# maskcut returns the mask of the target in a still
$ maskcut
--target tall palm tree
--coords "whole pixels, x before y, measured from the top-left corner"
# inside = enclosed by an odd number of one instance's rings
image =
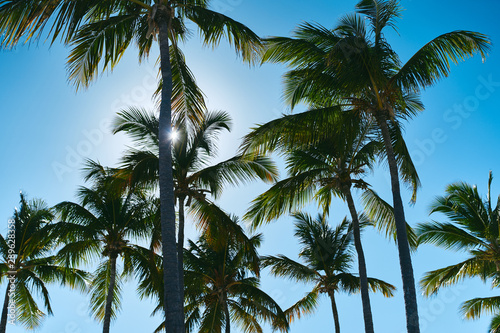
[[[484,34],[468,31],[454,31],[437,37],[426,44],[403,64],[385,37],[383,28],[390,27],[395,28],[395,20],[400,16],[401,8],[397,0],[361,0],[356,7],[356,13],[344,16],[337,27],[331,30],[316,24],[303,23],[294,33],[294,38],[277,37],[267,39],[268,48],[263,59],[267,61],[288,63],[293,69],[285,74],[285,97],[292,107],[301,102],[316,105],[348,105],[362,116],[373,119],[377,125],[384,143],[391,179],[395,222],[397,226],[397,241],[403,284],[408,333],[419,333],[418,313],[414,278],[409,245],[407,239],[404,210],[400,192],[401,165],[398,166],[396,150],[390,135],[390,127],[402,120],[410,119],[421,109],[421,105],[415,102],[415,94],[448,75],[450,68],[450,62],[457,63],[479,52],[484,59],[490,44],[489,40]]]
[[[120,303],[121,277],[118,273],[117,264],[120,255],[126,263],[130,261],[130,257],[143,250],[131,241],[148,238],[152,227],[151,219],[154,218],[156,208],[146,196],[140,191],[127,191],[124,185],[116,181],[112,176],[114,172],[95,163],[89,166],[91,172],[87,174],[87,179],[92,179],[94,183],[92,187],[81,187],[77,193],[80,203],[65,201],[55,206],[62,220],[57,234],[67,243],[57,254],[69,265],[73,266],[85,263],[93,263],[98,260],[99,264],[93,276],[91,284],[91,309],[95,317],[103,323],[103,333],[109,333],[111,318],[115,318]],[[131,274],[133,268],[126,265],[122,275]]]
[[[196,326],[198,331],[203,333],[222,332],[222,327],[226,333],[231,332],[231,322],[236,323],[244,332],[263,332],[259,322],[264,321],[271,323],[276,330],[287,331],[288,327],[284,313],[279,306],[272,298],[259,288],[259,259],[231,235],[220,233],[215,236],[213,232],[201,236],[197,242],[189,241],[189,247],[185,252],[186,302],[185,309],[187,318],[186,323],[187,332],[191,332]],[[259,246],[262,238],[261,233],[250,237],[250,242],[254,248]],[[233,223],[237,223],[236,218],[232,217]]]
[[[276,150],[285,156],[289,177],[278,182],[254,201],[246,216],[254,221],[254,226],[275,219],[284,213],[299,209],[311,199],[316,200],[324,211],[328,213],[332,197],[340,197],[347,203],[353,223],[354,242],[358,258],[361,286],[361,293],[366,333],[374,332],[369,295],[365,260],[360,235],[359,220],[352,193],[353,188],[361,189],[366,197],[370,197],[374,203],[379,202],[375,207],[379,212],[381,202],[363,179],[367,171],[374,166],[375,159],[383,148],[383,144],[374,135],[372,122],[360,119],[357,115],[332,108],[307,111],[303,113],[285,116],[260,126],[246,136],[243,151],[267,152]],[[395,232],[395,223],[386,223],[379,227],[385,227],[386,232]],[[416,241],[412,231],[412,242]],[[401,162],[411,163],[409,159]],[[377,221],[384,220],[377,217]]]
[[[0,235],[0,252],[2,259],[0,266],[0,279],[7,284],[0,324],[0,332],[5,333],[8,319],[8,310],[11,304],[15,305],[15,318],[9,317],[13,321],[19,322],[28,329],[34,329],[39,326],[45,314],[39,307],[33,295],[38,293],[43,299],[44,305],[48,314],[53,314],[48,291],[46,287],[46,283],[58,283],[85,291],[89,276],[86,272],[75,269],[70,269],[58,263],[57,257],[51,254],[59,242],[53,231],[57,223],[52,223],[54,216],[53,211],[41,200],[27,200],[25,195],[21,193],[20,198],[20,208],[15,210],[14,215],[9,226],[8,234],[4,237]]]
[[[329,226],[325,215],[319,215],[316,219],[312,219],[309,215],[297,212],[294,216],[296,220],[295,229],[295,235],[300,241],[302,248],[299,256],[306,264],[295,261],[283,255],[264,257],[263,262],[264,266],[271,266],[271,273],[276,276],[286,277],[299,282],[311,282],[315,284],[313,290],[286,311],[290,319],[302,312],[311,312],[316,305],[317,299],[320,293],[324,293],[329,296],[331,303],[335,329],[335,333],[340,333],[340,323],[335,294],[341,291],[352,293],[359,291],[361,284],[360,278],[349,272],[354,259],[352,254],[353,240],[353,224],[346,219],[334,229]],[[368,287],[373,291],[380,291],[387,297],[392,297],[395,287],[383,281],[372,278],[367,278]],[[359,218],[361,226],[368,224],[365,216],[361,215]]]
[[[500,284],[500,197],[492,204],[491,190],[492,176],[490,171],[488,183],[488,190],[486,199],[480,195],[477,187],[463,182],[459,182],[449,185],[446,189],[446,195],[437,197],[431,205],[431,213],[443,213],[450,222],[429,222],[418,225],[417,230],[419,242],[433,244],[442,248],[465,252],[468,254],[468,258],[456,264],[428,272],[420,282],[425,295],[436,294],[440,289],[457,283],[466,278],[478,277],[485,281],[492,278],[492,286],[497,288]],[[466,301],[461,309],[466,318],[477,318],[483,313],[495,313],[491,326],[491,332],[500,332],[500,296],[484,298],[476,298]]]
[[[253,272],[259,272],[259,256],[256,250],[255,238],[249,238],[237,220],[212,203],[195,201],[192,207],[196,222],[203,225],[203,235],[204,243],[215,251],[221,251],[229,244],[237,244],[238,247],[245,256],[245,261],[252,264],[248,268]],[[152,314],[155,314],[163,309],[163,284],[162,257],[147,249],[142,249],[142,252],[136,252],[137,255],[131,256],[130,266],[134,267],[137,280],[139,281],[138,292],[141,298],[152,298],[157,305]],[[202,292],[192,286],[192,280],[188,279],[188,283],[185,285],[186,295],[193,297],[200,296]],[[275,324],[286,328],[285,318],[280,316],[280,321]],[[164,322],[154,331],[159,332],[164,329]],[[194,326],[193,318],[188,318],[189,327]],[[186,305],[185,310],[189,311]]]
[[[216,46],[224,37],[232,44],[245,61],[252,61],[260,50],[261,44],[259,37],[246,26],[222,14],[208,9],[210,0],[117,0],[109,1],[87,0],[77,0],[73,1],[57,0],[49,2],[37,0],[5,0],[0,3],[0,47],[14,47],[20,42],[35,40],[48,32],[53,43],[60,37],[65,44],[71,44],[73,48],[68,60],[71,81],[87,86],[102,70],[115,67],[128,47],[134,39],[139,49],[139,58],[142,59],[148,56],[154,40],[158,39],[160,58],[162,84],[159,122],[160,196],[162,244],[165,269],[165,295],[167,328],[169,332],[184,333],[181,294],[178,275],[175,234],[175,199],[173,189],[171,145],[172,101],[176,102],[176,92],[181,96],[190,97],[191,106],[197,106],[183,111],[187,112],[198,111],[205,105],[200,100],[201,93],[194,86],[184,84],[176,85],[176,75],[189,74],[187,70],[176,71],[171,65],[183,63],[182,55],[178,50],[178,41],[186,38],[189,34],[185,23],[192,22],[199,29],[203,42],[208,45]],[[188,76],[184,83],[193,83]]]
[[[237,156],[215,164],[209,164],[217,155],[217,141],[218,135],[222,130],[231,130],[231,118],[226,112],[208,112],[202,114],[198,122],[191,122],[181,119],[174,124],[176,137],[172,145],[174,188],[174,193],[178,207],[178,215],[179,219],[177,240],[178,266],[181,287],[183,288],[183,260],[185,211],[185,207],[191,205],[192,200],[206,202],[206,194],[210,194],[214,198],[218,198],[226,184],[236,185],[257,178],[268,182],[277,181],[277,169],[270,159],[260,156]],[[158,156],[159,142],[158,130],[159,120],[155,115],[142,109],[131,108],[118,114],[113,127],[113,133],[123,132],[128,133],[139,147],[128,150],[122,160],[124,168],[123,172],[128,175],[132,184],[136,186],[141,184],[158,186],[159,160]]]

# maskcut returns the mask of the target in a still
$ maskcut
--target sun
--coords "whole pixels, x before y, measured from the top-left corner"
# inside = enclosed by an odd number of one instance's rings
[[[171,141],[174,142],[179,138],[179,134],[177,130],[173,129],[172,130],[170,136]]]

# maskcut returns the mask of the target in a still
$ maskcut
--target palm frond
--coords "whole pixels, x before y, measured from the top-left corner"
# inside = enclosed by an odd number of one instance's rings
[[[500,299],[499,295],[494,297],[480,298],[475,298],[467,301],[462,304],[460,311],[466,319],[478,319],[481,315],[486,314],[486,315],[491,314],[497,314],[500,310]]]
[[[447,77],[450,71],[450,63],[458,64],[458,63],[472,56],[478,52],[484,60],[491,45],[490,39],[485,35],[480,33],[469,31],[458,30],[452,32],[443,34],[435,38],[429,42],[413,55],[391,80],[395,84],[403,87],[408,90],[418,90],[432,85],[442,78]]]
[[[241,55],[242,59],[251,63],[255,62],[260,54],[262,46],[260,38],[250,29],[246,26],[220,13],[215,12],[201,6],[190,6],[186,11],[186,15],[190,20],[196,24],[199,29],[202,39],[206,45],[217,46],[223,38],[227,39],[239,55]]]
[[[366,189],[361,195],[361,199],[363,203],[365,211],[370,219],[374,222],[379,231],[385,233],[385,237],[392,237],[396,242],[396,227],[393,210],[392,206],[381,198],[376,192],[371,189]],[[418,237],[413,228],[406,222],[406,231],[410,247],[412,250],[416,250],[418,243]]]
[[[99,73],[108,69],[112,69],[119,61],[132,40],[136,29],[137,20],[138,16],[133,14],[126,15],[118,15],[92,23],[89,23],[80,28],[71,44],[72,49],[68,58],[69,81],[74,83],[77,89],[81,87],[88,87]]]

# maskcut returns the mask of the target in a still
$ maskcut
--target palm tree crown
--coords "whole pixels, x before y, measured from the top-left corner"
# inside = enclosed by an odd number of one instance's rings
[[[73,266],[85,263],[94,263],[96,259],[100,261],[91,283],[91,308],[94,315],[98,320],[103,321],[103,332],[108,333],[111,319],[115,318],[120,304],[120,293],[122,280],[117,273],[117,258],[122,257],[125,264],[123,275],[131,274],[134,268],[130,264],[133,257],[137,251],[142,251],[139,246],[133,245],[130,241],[144,239],[150,235],[157,207],[153,204],[155,201],[147,197],[140,191],[128,191],[122,181],[113,177],[115,171],[104,168],[94,162],[89,162],[88,179],[92,179],[94,183],[92,187],[81,187],[77,193],[80,203],[66,201],[60,203],[54,207],[59,212],[63,221],[58,233],[67,244],[57,253],[67,264]]]
[[[486,35],[469,31],[454,31],[437,37],[425,45],[403,64],[385,37],[384,32],[385,27],[395,28],[396,20],[400,15],[402,9],[398,0],[360,0],[356,7],[356,13],[344,16],[334,29],[328,29],[317,24],[303,23],[294,33],[294,38],[273,37],[266,41],[268,46],[263,61],[284,62],[294,68],[285,75],[285,96],[292,107],[301,101],[313,105],[335,105],[346,106],[360,115],[375,121],[384,144],[391,177],[391,187],[393,195],[394,218],[397,229],[397,242],[403,283],[408,333],[419,333],[418,309],[416,299],[416,293],[403,204],[400,191],[400,178],[413,182],[414,187],[418,185],[417,179],[404,179],[403,165],[398,165],[397,158],[398,152],[390,133],[391,125],[400,131],[399,122],[412,118],[423,107],[416,94],[449,74],[451,63],[457,63],[478,53],[484,58],[488,50],[490,42]]]
[[[283,255],[275,256],[270,256],[263,258],[263,265],[271,267],[271,273],[276,276],[286,277],[299,282],[314,282],[314,289],[285,312],[290,320],[304,312],[311,312],[316,307],[319,294],[324,293],[328,295],[332,305],[335,327],[335,332],[340,333],[340,321],[335,296],[337,292],[344,291],[350,293],[358,292],[360,288],[360,278],[349,272],[354,260],[353,252],[354,248],[352,229],[352,224],[346,219],[334,229],[329,226],[324,215],[319,215],[315,220],[306,214],[298,213],[294,215],[296,220],[295,229],[295,235],[299,240],[302,246],[299,256],[305,264],[293,260]],[[391,297],[395,287],[383,281],[368,277],[368,285],[372,291],[380,290],[386,297]],[[360,219],[362,227],[368,224],[366,217],[362,215]]]
[[[54,232],[59,223],[52,223],[55,213],[41,200],[27,200],[25,195],[21,193],[20,198],[20,208],[15,210],[12,224],[9,228],[13,233],[4,237],[0,235],[0,252],[3,260],[0,266],[2,281],[9,281],[5,297],[0,328],[0,332],[5,333],[7,322],[7,307],[9,302],[14,301],[16,309],[16,321],[29,329],[33,329],[40,325],[41,321],[46,315],[39,307],[33,295],[36,293],[42,297],[47,313],[53,314],[48,291],[46,287],[46,283],[57,283],[75,288],[83,291],[87,289],[86,283],[89,278],[88,274],[80,270],[70,269],[60,263],[57,257],[51,254],[55,249],[59,241]],[[11,283],[15,290],[9,290]]]
[[[244,60],[251,61],[259,53],[261,46],[260,38],[244,25],[208,8],[209,0],[121,0],[107,1],[85,0],[69,1],[59,0],[48,2],[36,0],[7,1],[0,2],[0,44],[1,48],[14,46],[21,40],[33,40],[40,37],[46,26],[50,25],[49,36],[53,42],[60,36],[65,43],[73,47],[68,60],[70,79],[78,85],[86,86],[102,71],[115,66],[133,40],[137,42],[140,60],[148,56],[154,40],[158,38],[160,53],[161,76],[162,80],[159,125],[159,170],[162,247],[165,269],[165,315],[168,323],[167,328],[168,332],[184,333],[181,290],[177,267],[179,262],[176,249],[175,218],[171,153],[171,141],[172,111],[182,112],[189,118],[196,120],[197,116],[204,108],[201,92],[195,86],[191,75],[177,46],[178,41],[187,37],[187,21],[194,23],[199,29],[203,42],[212,46],[218,45],[222,38],[226,38],[235,48]],[[172,106],[180,108],[173,111]]]
[[[491,279],[493,287],[498,287],[500,283],[500,249],[499,245],[500,237],[500,196],[495,203],[491,195],[492,172],[489,174],[487,198],[483,198],[479,193],[477,187],[463,182],[459,182],[449,185],[446,189],[446,195],[435,198],[431,208],[431,213],[443,213],[450,222],[440,222],[434,221],[420,224],[417,228],[420,243],[427,243],[451,250],[466,252],[468,257],[463,261],[453,265],[428,272],[421,281],[422,287],[425,295],[436,294],[441,288],[458,283],[466,278],[478,277],[485,281]],[[492,332],[500,332],[500,296],[495,297],[477,298],[466,301],[460,309],[466,318],[477,318],[484,313],[495,313],[490,328]]]
[[[255,248],[260,245],[262,236],[258,234],[250,238],[246,246],[237,240],[234,236],[222,233],[217,235],[211,233],[209,238],[203,235],[196,243],[189,240],[189,247],[185,252],[186,304],[186,327],[190,332],[198,325],[198,332],[222,332],[223,326],[226,333],[230,333],[230,324],[233,320],[244,332],[262,332],[260,321],[266,321],[272,324],[274,328],[287,331],[288,326],[283,312],[277,303],[268,295],[259,288],[259,267],[258,256],[254,255],[253,251],[248,251],[248,243]],[[238,222],[232,217],[233,222]]]

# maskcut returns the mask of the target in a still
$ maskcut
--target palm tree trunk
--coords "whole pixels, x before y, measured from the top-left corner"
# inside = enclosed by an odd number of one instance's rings
[[[183,252],[185,220],[184,206],[185,200],[185,196],[180,196],[178,200],[179,204],[179,222],[178,226],[177,249],[178,267],[179,281],[179,285],[181,300],[184,300],[184,279],[183,256]],[[184,305],[182,301],[180,305],[182,313],[184,313]]]
[[[106,300],[104,318],[103,329],[103,333],[109,333],[110,329],[111,311],[114,293],[116,278],[116,267],[117,253],[110,253],[110,280],[107,293]]]
[[[338,310],[336,304],[335,298],[334,296],[334,292],[328,292],[329,296],[331,300],[332,311],[334,320],[335,328],[335,333],[340,333],[340,324]]]
[[[359,221],[353,198],[351,193],[350,188],[344,188],[344,193],[352,219],[354,239],[355,246],[358,258],[358,266],[360,278],[360,284],[365,330],[366,333],[374,333],[374,329],[372,315],[371,306],[369,296],[368,282],[365,258],[362,246]]]
[[[161,64],[161,72],[163,83],[162,89],[159,122],[159,172],[160,194],[161,225],[164,280],[165,327],[167,333],[184,333],[184,315],[181,309],[183,302],[180,291],[179,284],[178,258],[176,248],[175,225],[175,202],[172,169],[171,142],[171,111],[172,77],[169,50],[169,28],[172,9],[165,6],[160,1],[156,0],[157,11],[155,21],[158,27]]]
[[[3,308],[2,313],[0,324],[0,333],[4,333],[6,332],[7,320],[8,311],[9,295],[9,290],[11,285],[8,279],[7,282],[8,280],[6,292],[4,300]]]
[[[401,196],[400,189],[398,168],[386,118],[383,114],[376,114],[375,117],[382,134],[388,161],[391,180],[391,185],[393,196],[393,205],[396,228],[396,234],[399,257],[403,286],[406,313],[407,329],[407,333],[420,333],[419,320],[413,268],[406,229],[406,221]]]
[[[227,294],[224,294],[224,303],[223,303],[225,315],[225,333],[230,333],[230,315],[228,307]]]

